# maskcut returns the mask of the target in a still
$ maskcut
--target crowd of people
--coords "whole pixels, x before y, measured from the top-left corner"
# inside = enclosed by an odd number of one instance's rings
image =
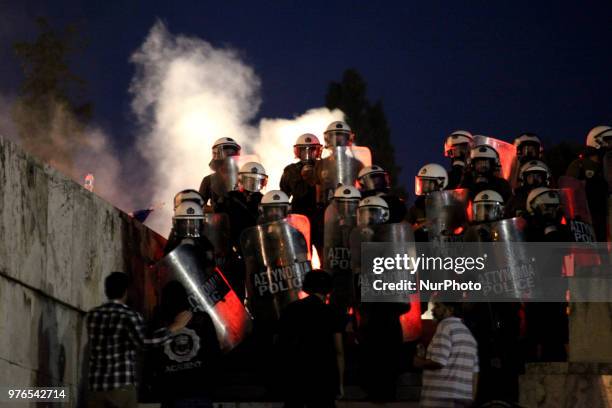
[[[564,206],[564,180],[555,180],[544,159],[544,146],[536,134],[524,133],[511,144],[462,130],[451,133],[444,142],[444,152],[450,167],[428,163],[416,172],[414,204],[408,209],[404,198],[394,194],[388,172],[372,163],[369,148],[355,145],[355,135],[345,122],[335,121],[324,130],[324,145],[315,134],[299,135],[294,146],[295,161],[284,168],[279,188],[263,193],[269,178],[262,163],[242,160],[240,143],[230,138],[221,138],[212,145],[211,174],[203,178],[199,190],[184,190],[175,195],[173,227],[164,253],[171,254],[181,245],[192,245],[201,256],[203,269],[222,271],[230,290],[240,298],[254,317],[254,335],[283,361],[299,358],[303,363],[284,368],[281,394],[287,406],[334,406],[334,400],[343,393],[345,350],[361,349],[362,383],[372,400],[392,400],[401,366],[393,359],[404,343],[400,316],[410,310],[410,304],[360,303],[358,244],[373,237],[366,232],[377,226],[391,226],[397,231],[410,230],[413,242],[452,241],[465,239],[465,228],[517,218],[524,220],[524,239],[533,242],[604,241],[608,240],[608,202],[612,186],[612,127],[597,126],[588,133],[585,149],[568,167],[569,186],[583,187],[587,213],[569,216]],[[471,304],[436,301],[432,313],[439,322],[430,344],[415,354],[412,367],[424,370],[422,406],[467,406],[493,400],[518,401],[518,377],[524,360],[562,361],[566,358],[567,320],[564,304],[558,302],[534,306],[517,303],[487,303]],[[110,302],[89,313],[88,328],[92,348],[90,386],[95,391],[91,407],[104,398],[116,398],[117,389],[134,391],[134,350],[149,343],[160,352],[159,379],[177,391],[165,395],[164,406],[210,406],[210,393],[202,380],[210,370],[202,368],[223,359],[211,319],[204,310],[193,314],[193,289],[173,279],[163,288],[151,338],[144,337],[142,319],[125,306],[125,283],[114,274],[107,279],[107,292]],[[431,226],[430,198],[445,191],[465,195],[466,224],[457,229],[441,231]],[[311,270],[310,257],[314,249],[321,257],[322,269]],[[496,240],[482,229],[476,240],[487,242]],[[587,227],[575,232],[570,216]],[[542,322],[547,321],[551,327],[543,329]],[[257,280],[263,270],[263,283]]]

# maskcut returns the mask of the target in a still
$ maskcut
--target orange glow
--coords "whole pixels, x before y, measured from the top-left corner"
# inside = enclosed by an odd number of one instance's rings
[[[300,299],[300,300],[305,298],[308,297],[308,294],[302,290],[301,289],[298,293],[298,299]]]
[[[313,269],[320,269],[321,265],[320,259],[317,251],[315,246],[312,246],[312,253],[311,264]]]
[[[422,327],[420,303],[420,298],[419,294],[414,294],[409,297],[411,306],[410,311],[400,316],[400,322],[402,327],[403,337],[403,341],[413,341],[421,337],[422,331]]]
[[[467,210],[466,208],[467,214],[467,216],[469,221],[473,221],[473,212],[472,214],[473,209],[473,205],[472,200],[469,200],[468,203]]]
[[[567,221],[564,215],[561,219],[561,225],[567,225]]]
[[[463,231],[464,230],[463,226],[460,226],[454,230],[453,233],[455,235],[460,235]]]

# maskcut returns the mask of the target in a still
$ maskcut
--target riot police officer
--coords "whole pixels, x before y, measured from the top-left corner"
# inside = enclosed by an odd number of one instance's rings
[[[428,238],[426,227],[425,199],[426,195],[434,191],[439,191],[445,189],[448,184],[448,176],[446,170],[439,164],[431,163],[420,168],[415,177],[415,194],[416,198],[414,204],[408,211],[407,220],[413,227],[415,234],[415,240],[418,242],[426,242]]]
[[[516,148],[516,156],[520,165],[532,160],[542,160],[543,156],[543,146],[539,138],[536,134],[532,133],[524,133],[513,141]]]
[[[215,190],[214,183],[214,177],[217,172],[223,173],[227,169],[223,169],[224,162],[227,158],[240,155],[241,147],[233,138],[224,137],[216,140],[212,147],[212,159],[208,166],[215,172],[204,177],[200,185],[199,192],[203,199],[206,205],[210,199],[213,208],[215,208],[220,196],[220,192]],[[224,174],[217,174],[217,176],[228,177]]]
[[[590,131],[587,136],[585,149],[582,155],[571,163],[566,171],[566,175],[581,180],[585,180],[585,187],[589,208],[596,237],[598,241],[603,242],[607,240],[606,222],[607,214],[607,202],[609,195],[609,186],[604,174],[603,159],[608,156],[605,151],[612,145],[612,128],[607,126],[597,126]]]
[[[238,175],[238,190],[230,191],[225,199],[217,205],[216,212],[222,212],[227,213],[230,218],[230,226],[233,245],[236,249],[240,248],[239,238],[242,231],[246,228],[256,225],[259,214],[259,204],[263,196],[261,190],[266,186],[268,177],[264,168],[260,163],[254,162],[246,162],[240,169]]]
[[[471,150],[468,162],[468,166],[461,183],[461,188],[467,188],[470,192],[470,196],[473,198],[480,192],[484,190],[493,190],[499,193],[506,203],[511,198],[512,192],[510,185],[507,180],[499,177],[499,173],[501,166],[499,155],[493,147],[486,145],[478,145]]]
[[[260,215],[259,224],[270,222],[279,221],[286,218],[289,214],[291,206],[288,196],[282,190],[272,190],[264,194],[259,205],[259,211]]]
[[[400,355],[403,338],[400,316],[410,310],[410,305],[405,303],[365,302],[360,306],[361,322],[359,330],[362,334],[364,353],[365,382],[364,387],[368,393],[369,399],[376,401],[387,401],[395,399],[395,386],[400,367],[396,357]],[[359,227],[366,228],[388,223],[390,219],[390,210],[385,200],[377,196],[371,196],[360,200],[357,217]]]
[[[407,210],[404,200],[397,196],[391,193],[391,188],[389,174],[380,166],[375,165],[364,167],[358,174],[358,182],[362,197],[367,197],[376,195],[384,199],[388,204],[390,211],[390,222],[394,223],[401,222],[406,216]]]
[[[514,191],[514,195],[510,200],[506,208],[506,213],[508,217],[522,216],[526,212],[526,203],[528,195],[533,189],[540,187],[550,187],[552,178],[551,173],[547,165],[543,162],[539,160],[530,160],[522,165],[518,174],[518,186]]]
[[[474,144],[473,136],[470,132],[463,130],[456,130],[447,137],[445,141],[445,147],[444,151],[445,157],[450,157],[451,169],[448,175],[448,189],[454,189],[458,187],[463,177],[463,174],[466,168],[470,152]]]
[[[181,202],[174,210],[173,225],[170,237],[164,249],[164,253],[167,254],[183,243],[189,243],[195,245],[202,256],[206,267],[212,267],[215,265],[214,256],[214,247],[208,239],[202,232],[204,217],[201,202],[190,199]],[[193,198],[198,198],[193,195]]]
[[[565,302],[551,300],[563,299],[566,288],[559,285],[562,274],[562,264],[558,257],[553,257],[547,264],[543,271],[547,278],[556,278],[556,284],[541,288],[541,296],[545,297],[545,302],[531,303],[526,304],[526,317],[529,358],[544,361],[564,361],[567,357],[566,349],[569,339],[569,333]],[[572,242],[572,236],[568,227],[561,222],[563,216],[559,191],[544,187],[540,187],[531,191],[527,199],[528,221],[528,230],[527,236],[530,242]]]
[[[357,178],[359,172],[364,166],[363,162],[353,156],[357,149],[352,149],[355,136],[350,127],[345,122],[339,121],[330,123],[324,133],[325,147],[330,154],[315,163],[315,174],[317,193],[317,202],[324,207],[331,200],[336,189],[340,185],[353,185]],[[367,149],[361,146],[361,149]]]
[[[310,133],[306,133],[298,137],[294,146],[294,155],[299,161],[286,166],[280,181],[280,188],[287,196],[292,197],[291,205],[293,212],[307,216],[310,222],[312,241],[316,248],[318,253],[321,253],[323,244],[323,227],[322,223],[324,207],[317,206],[316,192],[315,163],[321,158],[322,146],[316,136]]]

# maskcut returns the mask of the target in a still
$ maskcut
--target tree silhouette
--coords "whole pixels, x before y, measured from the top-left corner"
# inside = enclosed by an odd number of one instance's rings
[[[346,114],[345,120],[356,134],[356,144],[369,147],[373,156],[373,163],[382,166],[390,175],[393,188],[398,193],[405,195],[404,189],[396,185],[401,168],[395,164],[394,149],[390,139],[391,132],[384,111],[382,101],[378,101],[373,104],[367,99],[367,86],[361,75],[355,69],[349,69],[344,72],[340,82],[330,82],[326,96],[326,108],[331,109],[340,109]]]
[[[24,77],[19,96],[13,108],[13,116],[19,136],[25,148],[31,153],[67,174],[71,174],[73,158],[79,148],[84,135],[84,128],[92,113],[92,104],[87,102],[78,102],[83,96],[86,82],[70,70],[69,59],[80,52],[85,47],[76,25],[70,25],[62,30],[54,29],[45,18],[40,17],[35,20],[39,31],[37,38],[32,42],[18,42],[14,44],[14,50],[20,62]]]

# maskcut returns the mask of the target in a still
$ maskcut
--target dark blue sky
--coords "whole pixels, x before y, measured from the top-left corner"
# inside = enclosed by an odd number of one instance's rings
[[[29,19],[39,15],[48,16],[56,26],[72,21],[81,21],[91,46],[75,65],[75,70],[88,81],[90,98],[95,104],[95,121],[116,137],[116,148],[128,146],[134,133],[127,89],[134,71],[128,57],[142,42],[157,18],[163,19],[171,32],[201,37],[216,46],[228,45],[238,50],[262,80],[261,117],[290,117],[312,107],[322,106],[328,81],[339,79],[344,69],[351,67],[360,71],[368,83],[370,100],[382,99],[391,126],[397,161],[404,169],[401,178],[403,184],[412,186],[412,178],[419,166],[429,161],[443,162],[442,145],[445,135],[458,128],[511,140],[521,131],[535,131],[548,141],[567,139],[582,141],[591,126],[612,123],[612,2],[452,2],[448,1],[406,2],[396,6],[389,2],[343,1],[335,2],[209,2],[205,1],[173,2],[118,2],[36,1],[3,5],[0,33],[0,92],[14,93],[20,78],[18,68],[8,47],[13,40],[32,38],[36,30]]]

